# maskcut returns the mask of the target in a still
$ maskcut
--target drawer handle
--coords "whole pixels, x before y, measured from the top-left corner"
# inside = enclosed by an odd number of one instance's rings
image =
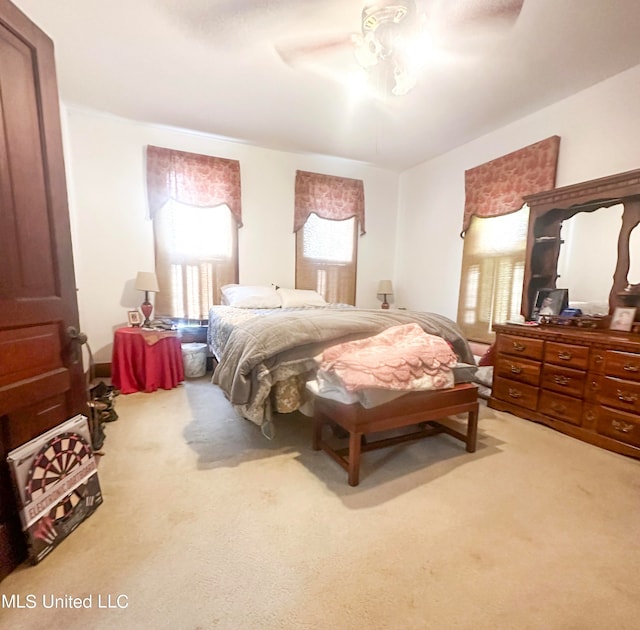
[[[630,364],[626,364],[623,366],[623,370],[629,372],[636,373],[640,370],[639,369],[637,365]]]
[[[638,396],[634,394],[620,390],[617,390],[617,396],[620,401],[627,403],[633,403],[637,402]]]
[[[594,411],[590,410],[586,412],[585,416],[586,420],[590,422],[594,420],[596,417],[596,415]]]
[[[513,349],[519,352],[526,350],[526,346],[515,341],[513,343]]]
[[[566,410],[566,406],[563,404],[555,402],[550,403],[550,408],[559,413],[564,413]]]
[[[509,397],[516,399],[518,399],[522,397],[522,393],[518,390],[513,388],[509,388],[508,393]]]
[[[562,360],[567,360],[567,361],[572,359],[572,354],[569,352],[564,351],[557,354],[558,358]]]
[[[594,360],[595,364],[599,364],[603,362],[604,358],[603,355],[599,354],[598,354],[594,356]]]
[[[522,368],[516,365],[514,365],[512,364],[510,369],[511,373],[515,374],[519,374],[522,372]]]
[[[571,379],[568,377],[560,375],[556,375],[553,380],[556,384],[564,386],[568,384],[569,383]]]
[[[597,391],[598,389],[598,382],[594,380],[593,380],[590,385],[592,391]]]
[[[616,420],[612,420],[612,427],[616,430],[622,433],[628,433],[632,431],[634,425],[626,422]]]

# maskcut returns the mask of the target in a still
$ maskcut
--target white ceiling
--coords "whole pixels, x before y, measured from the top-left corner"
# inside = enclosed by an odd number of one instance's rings
[[[342,37],[358,30],[363,0],[12,0],[55,42],[59,89],[64,102],[132,119],[194,130],[277,149],[333,155],[367,162],[399,171],[432,158],[640,63],[640,0],[527,0],[513,29],[494,38],[465,40],[466,30],[441,31],[441,41],[412,92],[401,97],[355,99],[344,79],[354,57],[347,46],[299,58],[293,65],[284,62],[275,47]],[[441,4],[472,0],[418,0],[426,9]]]

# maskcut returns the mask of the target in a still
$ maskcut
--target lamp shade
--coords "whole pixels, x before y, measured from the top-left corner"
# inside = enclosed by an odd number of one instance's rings
[[[148,292],[159,292],[159,288],[157,279],[155,273],[151,272],[138,272],[135,283],[135,289]]]
[[[379,282],[377,293],[380,295],[392,295],[393,293],[392,282],[389,280],[383,280]]]

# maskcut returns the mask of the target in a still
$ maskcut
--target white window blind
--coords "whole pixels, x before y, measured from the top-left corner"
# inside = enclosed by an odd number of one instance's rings
[[[328,302],[355,303],[357,241],[357,225],[355,219],[337,220],[323,219],[312,213],[303,226],[296,234],[296,287],[302,289],[310,289],[318,291]]]
[[[156,298],[156,313],[160,316],[192,320],[207,320],[210,306],[219,302],[219,290],[222,285],[237,282],[237,226],[227,205],[206,208],[196,207],[170,200],[155,214],[153,220],[156,251],[156,272],[161,289]]]

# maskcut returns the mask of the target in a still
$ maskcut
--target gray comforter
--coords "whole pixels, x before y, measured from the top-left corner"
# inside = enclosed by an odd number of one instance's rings
[[[227,337],[213,376],[213,382],[221,387],[239,413],[259,425],[270,421],[269,394],[272,385],[293,375],[312,374],[317,366],[313,358],[329,345],[375,335],[388,327],[416,322],[428,333],[440,336],[449,341],[461,362],[474,364],[472,352],[457,325],[446,317],[432,313],[393,310],[339,309],[306,309],[293,311],[272,311],[267,317],[241,317]]]

